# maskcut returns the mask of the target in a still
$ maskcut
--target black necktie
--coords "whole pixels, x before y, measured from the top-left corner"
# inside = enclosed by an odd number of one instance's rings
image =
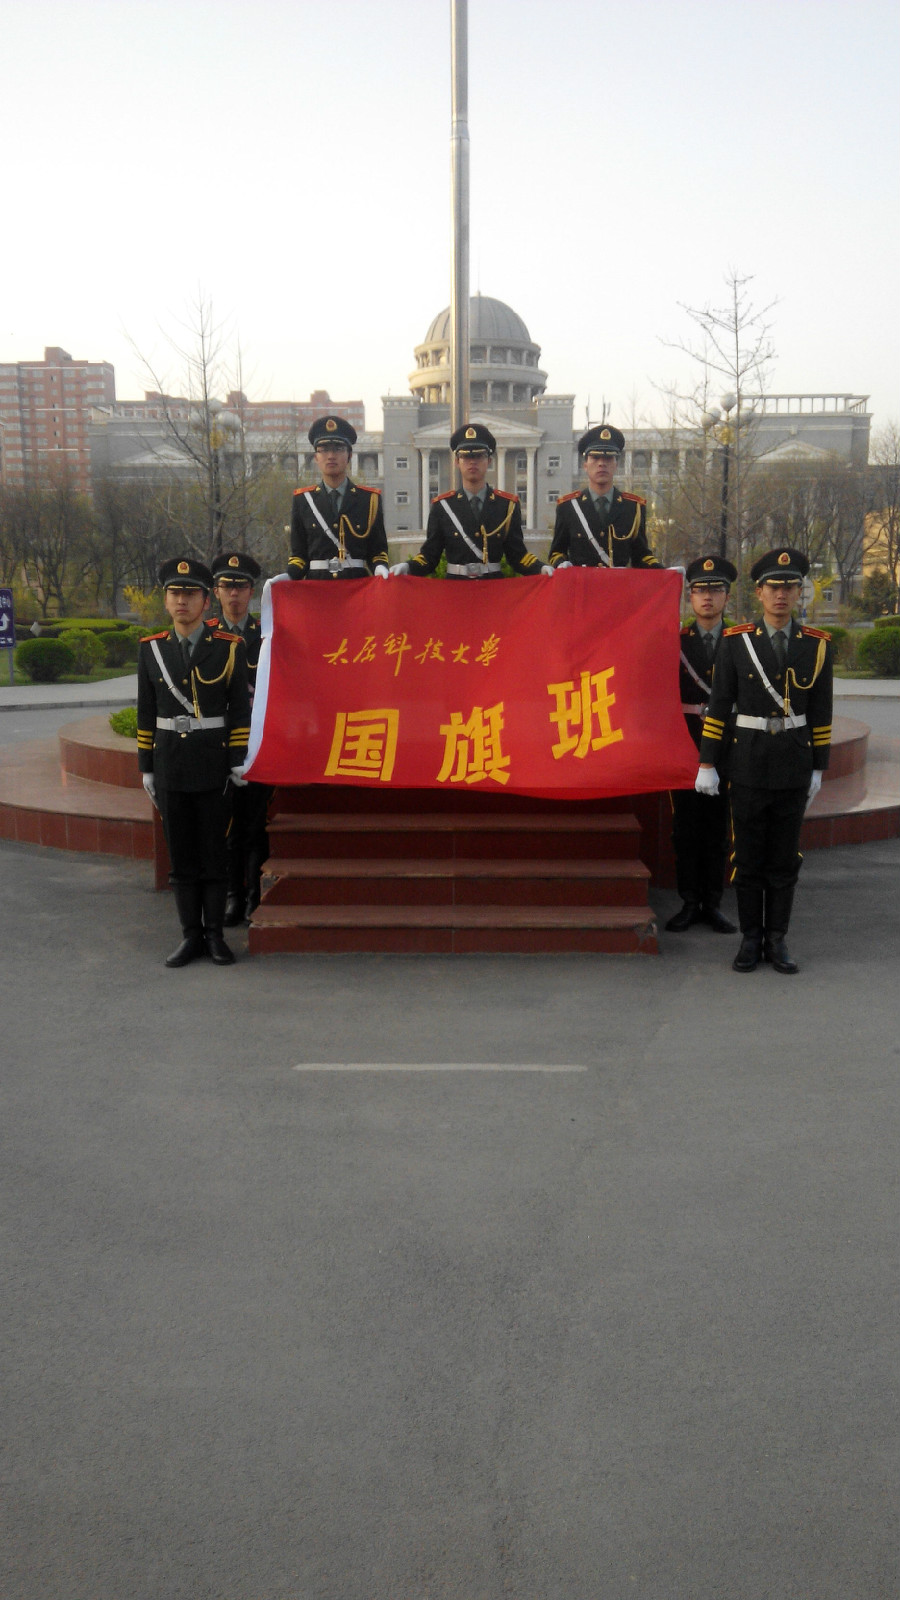
[[[189,673],[191,665],[192,647],[190,638],[182,637],[181,641],[181,647],[185,670]]]
[[[608,522],[609,506],[609,500],[605,497],[600,497],[596,503],[596,507],[598,515],[605,528]]]
[[[476,495],[471,498],[470,503],[472,514],[477,523],[481,516],[483,501],[481,495]]]
[[[777,630],[772,636],[771,640],[778,665],[779,670],[783,670],[785,666],[786,656],[786,642],[784,634],[782,630]]]
[[[714,655],[715,642],[712,633],[708,631],[703,631],[702,638],[706,657],[706,661],[708,666],[712,664]]]
[[[331,491],[332,516],[334,520],[338,520],[341,514],[342,496],[341,492],[336,489]]]

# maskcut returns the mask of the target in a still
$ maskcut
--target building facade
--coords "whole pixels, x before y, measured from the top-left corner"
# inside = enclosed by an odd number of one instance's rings
[[[75,359],[60,347],[46,347],[43,360],[0,364],[0,481],[5,485],[22,487],[65,474],[76,489],[89,494],[91,486],[90,424],[94,407],[115,405],[115,376],[112,364]]]

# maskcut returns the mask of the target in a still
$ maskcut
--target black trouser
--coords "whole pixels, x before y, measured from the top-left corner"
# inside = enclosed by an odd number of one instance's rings
[[[230,811],[230,801],[222,786],[212,790],[186,791],[157,788],[157,798],[170,858],[170,882],[173,886],[192,884],[215,883],[225,884],[227,879],[227,839]]]
[[[799,840],[807,799],[807,787],[792,789],[761,789],[731,782],[730,794],[734,842],[735,884],[737,888],[776,891],[792,889],[797,882],[801,861]]]
[[[726,795],[721,794],[711,797],[688,790],[672,791],[673,823],[672,839],[676,858],[676,881],[678,893],[683,900],[710,908],[716,908],[721,900],[728,849],[728,808]]]
[[[250,782],[244,787],[233,787],[231,825],[227,841],[229,893],[241,894],[248,886],[248,869],[257,875],[268,854],[268,838],[266,828],[268,803],[272,791],[268,786]]]

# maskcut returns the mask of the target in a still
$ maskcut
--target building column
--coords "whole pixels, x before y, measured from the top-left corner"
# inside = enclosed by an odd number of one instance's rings
[[[527,526],[533,531],[537,529],[539,525],[536,520],[536,458],[537,450],[535,446],[527,447],[526,483],[527,501]]]
[[[430,507],[429,498],[429,485],[430,473],[429,469],[430,451],[426,450],[419,450],[420,464],[420,483],[421,509],[420,528],[425,528]]]

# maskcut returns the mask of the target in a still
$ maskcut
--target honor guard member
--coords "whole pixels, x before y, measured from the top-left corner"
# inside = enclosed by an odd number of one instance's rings
[[[646,501],[638,495],[618,490],[614,485],[615,472],[625,444],[624,435],[617,428],[605,424],[591,429],[578,441],[588,483],[587,489],[562,496],[557,504],[554,534],[548,559],[554,569],[574,566],[658,568],[662,565],[648,545],[646,537]]]
[[[165,962],[168,967],[182,967],[205,951],[216,964],[231,964],[235,959],[222,934],[227,888],[227,836],[230,812],[229,778],[240,787],[249,736],[250,711],[245,647],[239,636],[203,622],[203,616],[213,579],[207,566],[187,558],[165,561],[158,571],[172,628],[142,640],[139,651],[137,716],[139,765],[145,789],[160,811],[170,858],[170,875],[184,940]]]
[[[467,423],[452,434],[450,441],[462,482],[462,488],[439,495],[431,504],[424,543],[416,556],[391,568],[392,575],[431,576],[446,553],[448,578],[500,578],[503,557],[518,574],[526,576],[552,575],[552,567],[542,565],[538,558],[525,549],[519,497],[491,488],[486,479],[497,444],[492,434],[482,423]]]
[[[720,910],[728,848],[728,813],[725,792],[709,798],[690,789],[672,791],[673,829],[677,888],[683,902],[681,909],[665,924],[667,931],[683,932],[696,923],[706,923],[718,933],[735,933],[735,926]],[[682,708],[689,731],[699,751],[704,718],[711,694],[714,664],[723,632],[723,616],[731,585],[738,575],[733,563],[719,556],[708,555],[697,558],[687,567],[686,576],[694,618],[680,630],[680,685]]]
[[[320,483],[294,490],[290,534],[291,551],[287,574],[293,579],[364,578],[372,573],[384,579],[389,576],[387,542],[379,490],[354,484],[347,474],[357,433],[350,423],[340,417],[324,416],[313,423],[308,434],[321,475]]]
[[[224,926],[232,927],[250,919],[260,901],[262,867],[268,855],[267,812],[271,789],[251,781],[233,792],[231,823],[228,835],[228,874]],[[244,639],[252,708],[257,669],[262,640],[260,622],[249,612],[254,586],[262,574],[259,564],[246,553],[232,551],[219,554],[212,563],[213,591],[221,616],[213,621],[222,629]]]
[[[810,563],[800,551],[779,547],[757,560],[751,571],[763,613],[761,621],[725,629],[715,669],[712,695],[701,739],[697,791],[715,795],[719,782],[717,769],[732,708],[737,707],[728,762],[734,847],[735,878],[742,943],[733,964],[735,972],[753,972],[763,956],[779,973],[792,974],[800,970],[787,951],[786,937],[800,864],[799,839],[804,812],[819,790],[830,753],[832,709],[832,657],[829,635],[792,620],[792,607],[797,603]]]

